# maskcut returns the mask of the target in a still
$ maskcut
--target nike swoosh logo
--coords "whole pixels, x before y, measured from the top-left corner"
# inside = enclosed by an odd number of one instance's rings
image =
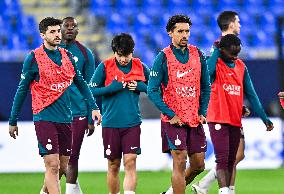
[[[200,147],[202,148],[202,149],[206,147],[206,145]]]
[[[136,149],[138,148],[136,147],[130,147],[131,150]]]
[[[177,72],[177,77],[180,78],[184,76],[193,70],[193,68],[190,69],[182,73],[180,73],[179,69]]]
[[[85,117],[79,117],[79,120],[83,120],[87,118]]]

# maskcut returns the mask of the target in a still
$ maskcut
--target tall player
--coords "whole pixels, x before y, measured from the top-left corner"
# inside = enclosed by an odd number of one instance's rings
[[[93,97],[79,70],[78,70],[71,54],[64,49],[58,47],[61,41],[61,20],[48,17],[42,20],[39,24],[40,35],[43,40],[43,45],[31,52],[25,60],[21,76],[21,80],[15,96],[9,122],[9,132],[11,137],[15,139],[18,134],[17,120],[22,105],[29,89],[31,87],[33,116],[37,138],[38,140],[39,154],[43,157],[46,169],[44,183],[47,187],[49,193],[56,194],[60,194],[59,173],[59,168],[66,172],[71,149],[72,136],[70,126],[72,118],[70,107],[70,96],[68,90],[73,81],[79,90],[87,100],[88,105],[92,110],[93,118],[97,117],[100,124],[101,116]]]
[[[222,11],[217,18],[217,22],[219,27],[221,31],[221,36],[214,43],[213,48],[212,46],[211,56],[208,60],[209,63],[213,63],[212,60],[217,60],[215,59],[219,56],[219,52],[220,38],[228,34],[233,34],[237,36],[240,34],[240,27],[241,29],[240,20],[237,12],[232,11]],[[216,168],[212,168],[199,182],[195,183],[192,185],[192,189],[195,193],[199,194],[205,194],[207,193],[209,188],[216,179]],[[234,191],[235,187],[236,166],[239,162],[243,160],[245,156],[244,153],[245,145],[245,141],[243,131],[241,128],[241,138],[236,157],[236,162],[234,166],[233,173],[230,185],[230,189]],[[244,105],[243,110],[243,116],[245,117],[249,115],[250,111]],[[213,71],[210,68],[209,71]]]
[[[124,194],[135,194],[137,181],[136,166],[136,157],[141,153],[140,142],[140,138],[141,128],[140,130],[141,118],[138,102],[140,93],[147,91],[147,85],[149,74],[149,70],[138,58],[134,58],[133,55],[135,43],[130,34],[122,33],[113,38],[111,45],[115,56],[104,61],[99,65],[94,74],[90,83],[90,86],[94,96],[102,96],[102,113],[103,117],[102,128],[102,132],[104,148],[104,154],[108,161],[107,183],[110,194],[118,194],[120,191],[120,184],[119,173],[122,155],[123,152],[123,163],[125,171],[125,175],[123,184]]]
[[[171,179],[172,185],[165,194],[184,194],[186,185],[190,183],[196,176],[204,170],[204,160],[206,148],[206,137],[202,125],[205,121],[210,94],[210,81],[205,58],[197,47],[192,45],[188,45],[188,40],[190,35],[191,21],[189,17],[185,15],[175,15],[169,18],[166,28],[168,34],[171,39],[171,45],[163,49],[156,57],[151,71],[148,88],[148,96],[162,113],[161,119],[162,145],[163,152],[170,152],[173,158],[173,170]],[[186,169],[186,164],[187,156],[189,156],[190,168]]]
[[[73,83],[70,88],[71,107],[73,119],[71,126],[72,134],[72,150],[69,161],[66,176],[66,194],[82,194],[81,188],[77,179],[78,177],[78,163],[80,152],[81,146],[83,141],[84,135],[91,136],[94,131],[94,126],[90,119],[87,118],[92,116],[91,115],[86,102],[84,98]],[[86,47],[76,40],[79,31],[78,24],[75,18],[71,17],[67,17],[62,20],[62,44],[59,46],[71,52],[76,63],[78,69],[81,73],[85,81],[89,83],[94,72],[95,67],[95,63],[94,56],[89,48]]]

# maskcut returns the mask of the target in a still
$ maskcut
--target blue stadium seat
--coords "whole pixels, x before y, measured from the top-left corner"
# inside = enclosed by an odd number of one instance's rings
[[[184,8],[188,8],[186,9],[190,8],[190,4],[189,1],[181,0],[169,0],[168,3],[168,8],[171,9],[177,8],[175,9]]]
[[[0,0],[0,16],[7,8],[6,2],[2,0],[1,2]]]
[[[94,9],[98,8],[109,7],[113,6],[112,1],[100,0],[92,0],[91,2],[92,8],[96,8]]]
[[[117,0],[115,4],[116,4],[116,8],[119,9],[123,9],[127,8],[125,9],[140,7],[142,6],[141,2],[137,0]]]
[[[143,1],[142,8],[143,6],[143,10],[148,9],[146,8],[153,7],[157,9],[155,10],[160,10],[160,8],[167,8],[168,6],[168,4],[166,0],[143,0],[142,3]]]

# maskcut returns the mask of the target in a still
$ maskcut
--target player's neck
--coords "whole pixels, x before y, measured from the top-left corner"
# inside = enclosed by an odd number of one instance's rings
[[[178,49],[180,49],[184,54],[185,48],[186,50],[186,47],[182,47],[173,43],[172,43],[175,48]]]
[[[49,43],[44,42],[44,47],[49,50],[56,50],[58,46],[56,44],[56,46],[48,44]]]
[[[223,34],[220,35],[225,36],[229,34],[234,34],[232,31],[228,30],[221,33]]]
[[[75,42],[77,40],[75,39],[71,40],[63,40],[64,44],[69,45]]]

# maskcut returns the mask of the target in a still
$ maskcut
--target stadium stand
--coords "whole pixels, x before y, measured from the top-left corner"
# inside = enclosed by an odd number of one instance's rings
[[[0,51],[6,55],[0,55],[0,61],[5,61],[13,59],[22,60],[22,57],[30,50],[38,46],[41,42],[40,38],[37,32],[37,22],[44,17],[52,15],[56,17],[63,17],[69,15],[74,15],[79,20],[80,30],[80,39],[86,44],[91,47],[95,45],[101,57],[104,58],[110,54],[110,48],[106,48],[112,35],[121,32],[130,32],[134,37],[137,44],[135,54],[140,57],[150,66],[153,58],[159,50],[169,43],[165,28],[168,17],[173,14],[180,13],[188,14],[191,18],[193,23],[191,34],[190,43],[197,45],[206,52],[209,51],[212,43],[219,35],[219,31],[216,22],[216,16],[219,12],[227,9],[234,10],[240,13],[240,18],[242,27],[240,36],[243,42],[245,58],[275,58],[275,25],[277,16],[283,15],[284,11],[284,0],[238,0],[234,1],[226,0],[132,0],[85,0],[83,7],[77,8],[78,4],[73,1],[60,0],[54,1],[18,0],[2,0],[0,4]]]

